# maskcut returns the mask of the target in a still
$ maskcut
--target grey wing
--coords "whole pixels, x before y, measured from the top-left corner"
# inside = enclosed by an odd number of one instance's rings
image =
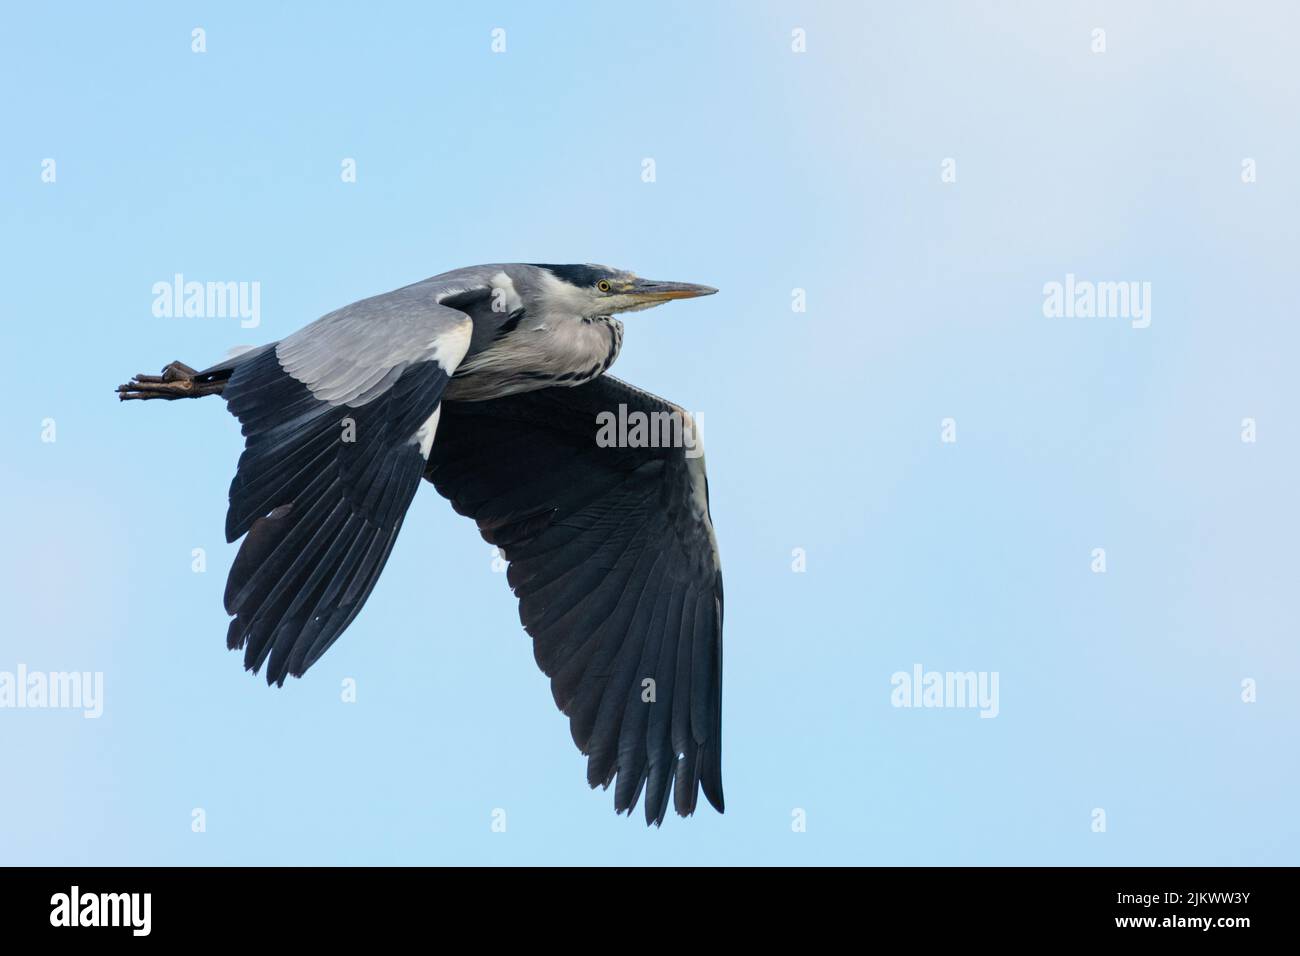
[[[437,425],[442,393],[469,345],[472,322],[465,314],[437,303],[439,285],[424,283],[357,303],[327,315],[285,339],[200,374],[230,373],[223,395],[242,424],[246,445],[231,487],[225,534],[230,542],[246,534],[230,570],[225,595],[226,611],[234,616],[227,635],[228,647],[245,649],[245,667],[256,672],[268,659],[267,682],[282,684],[288,675],[300,676],[333,643],[361,609],[384,567],[422,474]]]
[[[709,512],[704,463],[688,416],[676,407],[607,375],[580,386],[551,388],[479,402],[447,401],[426,475],[459,512],[475,519],[485,540],[500,547],[509,562],[508,580],[520,602],[520,620],[533,638],[536,661],[549,677],[557,706],[570,717],[572,738],[588,759],[588,783],[607,787],[617,778],[614,809],[631,811],[644,787],[646,822],[661,823],[672,792],[676,811],[685,817],[695,810],[700,787],[717,810],[724,808],[720,761],[723,592],[719,557]],[[598,415],[618,412],[621,404],[631,413],[683,416],[680,447],[606,447],[598,438]]]

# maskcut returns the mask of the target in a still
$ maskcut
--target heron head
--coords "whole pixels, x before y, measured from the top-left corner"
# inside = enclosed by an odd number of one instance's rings
[[[713,287],[688,283],[645,280],[630,272],[595,264],[573,265],[537,265],[547,277],[542,293],[549,298],[562,301],[566,308],[574,314],[586,316],[609,315],[646,309],[673,300],[714,294],[718,290]]]

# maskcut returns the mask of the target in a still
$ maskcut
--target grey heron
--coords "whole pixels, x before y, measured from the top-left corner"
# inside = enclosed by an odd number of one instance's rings
[[[200,372],[176,361],[157,376],[139,375],[117,390],[121,399],[179,399],[221,393],[247,439],[230,489],[225,531],[228,542],[244,537],[230,569],[224,597],[230,649],[243,649],[245,667],[277,685],[307,672],[356,617],[377,582],[422,476],[500,550],[534,653],[586,761],[589,786],[614,786],[615,810],[631,812],[644,789],[646,823],[662,824],[671,794],[678,815],[694,813],[700,787],[719,813],[725,809],[721,776],[722,581],[704,467],[693,420],[681,408],[607,374],[623,343],[623,324],[613,316],[717,291],[709,286],[644,280],[631,273],[598,265],[496,264],[457,269],[335,310],[279,341],[243,352]],[[678,443],[599,442],[597,420],[621,407],[646,415],[680,415],[688,436]]]

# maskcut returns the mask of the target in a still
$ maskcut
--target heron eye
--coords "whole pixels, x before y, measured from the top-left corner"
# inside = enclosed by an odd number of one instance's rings
[[[597,284],[597,289],[603,293],[607,293],[610,291],[611,287],[610,283],[606,280],[601,279]]]

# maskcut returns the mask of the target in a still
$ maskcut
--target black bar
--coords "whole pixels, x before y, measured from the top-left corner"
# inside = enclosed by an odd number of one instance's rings
[[[287,940],[336,944],[343,939],[371,940],[406,930],[471,923],[494,933],[531,925],[542,939],[562,938],[575,929],[587,939],[603,920],[649,943],[700,912],[712,912],[721,932],[731,923],[750,929],[815,921],[819,929],[839,925],[860,934],[904,932],[912,940],[1070,940],[1095,936],[1179,945],[1198,938],[1221,944],[1285,934],[1291,917],[1284,909],[1294,871],[1256,868],[1060,868],[682,869],[592,869],[290,868],[59,868],[5,869],[0,892],[0,920],[8,942],[26,939],[56,943],[74,933],[78,942],[145,939],[209,943]],[[72,922],[116,922],[115,926],[72,926]],[[546,922],[531,922],[534,909]]]

